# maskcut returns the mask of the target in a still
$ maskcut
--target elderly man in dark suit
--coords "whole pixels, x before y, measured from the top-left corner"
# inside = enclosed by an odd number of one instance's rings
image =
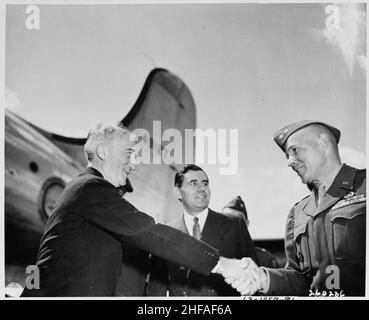
[[[289,166],[301,177],[302,183],[307,184],[311,190],[311,194],[295,204],[287,217],[285,247],[287,259],[286,267],[281,269],[259,268],[249,261],[248,271],[258,272],[259,291],[271,295],[312,295],[316,294],[330,296],[340,295],[353,296],[365,296],[366,211],[366,169],[360,170],[341,163],[338,146],[340,138],[340,130],[330,125],[316,121],[306,120],[291,124],[279,130],[274,136],[274,140],[287,156]],[[243,289],[249,293],[254,291],[248,289],[247,286]]]
[[[231,260],[219,256],[218,250],[179,231],[161,224],[156,224],[152,217],[139,211],[122,197],[120,187],[126,185],[127,177],[134,168],[132,160],[134,153],[134,142],[131,138],[131,133],[125,128],[119,125],[99,125],[89,133],[85,146],[85,151],[88,161],[88,168],[81,174],[67,185],[57,203],[55,210],[46,225],[38,253],[37,264],[40,274],[40,287],[32,289],[26,287],[21,296],[110,296],[114,295],[122,264],[122,244],[126,243],[192,269],[201,274],[207,275],[212,272],[222,274],[228,282],[236,278],[240,281],[251,281],[241,271],[244,264],[242,260]]]
[[[198,166],[192,164],[183,167],[175,176],[175,193],[177,198],[181,201],[184,211],[179,220],[176,221],[170,225],[176,228],[219,249],[220,255],[230,258],[250,257],[256,259],[254,247],[247,228],[245,221],[242,217],[238,216],[229,217],[214,211],[208,208],[210,197],[209,179],[205,172]],[[191,271],[182,265],[163,261],[154,257],[152,259],[150,280],[148,287],[148,295],[156,296],[166,295],[168,290],[169,296],[230,296],[239,295],[239,293],[223,281],[222,277],[216,274],[206,275]]]

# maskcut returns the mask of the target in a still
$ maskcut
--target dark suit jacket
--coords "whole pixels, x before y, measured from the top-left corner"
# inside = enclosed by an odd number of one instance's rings
[[[116,285],[115,292],[115,296],[146,296],[146,279],[149,272],[149,253],[126,243],[123,243],[123,257],[121,273]]]
[[[256,254],[259,262],[259,266],[261,266],[271,268],[279,268],[279,264],[278,261],[274,255],[267,250],[263,248],[259,247],[255,247]]]
[[[226,284],[224,280],[221,276],[214,274],[207,276],[194,272],[190,272],[183,266],[179,264],[169,263],[157,258],[153,257],[151,267],[152,268],[148,290],[148,296],[160,296],[165,295],[168,288],[170,296],[228,296],[239,295],[239,293],[230,286]],[[201,236],[201,240],[219,249],[220,254],[225,257],[234,258],[250,257],[257,261],[255,250],[245,222],[241,217],[232,217],[217,213],[209,209],[209,212]],[[182,231],[187,233],[187,229],[182,215],[181,219],[173,223],[172,226]]]
[[[164,225],[155,223],[153,218],[139,211],[132,205],[120,196],[120,192],[94,169],[88,167],[85,172],[68,184],[57,203],[56,208],[46,225],[39,249],[37,265],[40,271],[40,289],[24,289],[23,296],[110,296],[114,295],[117,281],[121,271],[122,261],[122,243],[127,243],[150,252],[163,258],[186,266],[206,275],[210,273],[219,259],[218,251],[205,243],[196,240],[190,236]]]

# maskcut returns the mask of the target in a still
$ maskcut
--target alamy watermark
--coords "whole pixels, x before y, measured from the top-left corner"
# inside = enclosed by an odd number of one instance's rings
[[[133,130],[134,135],[141,139],[136,146],[138,155],[134,162],[137,164],[158,164],[165,163],[166,165],[195,163],[199,165],[208,164],[221,165],[219,172],[220,175],[233,175],[237,173],[238,169],[238,129],[208,129],[204,130],[200,129],[185,129],[183,138],[182,132],[174,128],[165,129],[162,133],[161,126],[161,121],[153,121],[153,136],[145,129],[137,129]],[[36,31],[40,30],[41,13],[38,5],[28,5],[25,11],[25,26],[28,31]]]
[[[29,290],[39,290],[40,288],[40,272],[39,268],[35,265],[28,265],[25,270],[25,274],[27,274],[27,276],[25,282],[23,286],[19,283],[14,281],[7,284],[5,288],[6,295],[12,297],[17,297],[21,296],[23,289],[26,288]]]
[[[328,297],[344,297],[345,295],[343,291],[340,287],[340,270],[338,266],[336,265],[328,265],[325,270],[325,272],[327,276],[325,280],[325,288],[326,290],[321,291],[317,289],[314,291],[310,289],[309,292],[309,296]]]
[[[326,267],[325,271],[328,276],[325,281],[325,290],[321,292],[317,289],[314,291],[310,289],[309,292],[309,296],[335,297],[341,297],[345,296],[343,290],[339,291],[340,289],[340,271],[338,266],[334,265],[330,265]],[[35,265],[28,265],[24,273],[28,274],[25,283],[25,288],[32,290],[36,290],[40,289],[40,272],[39,268]],[[14,282],[10,282],[6,288],[19,290],[18,289],[22,288],[21,284]]]
[[[195,163],[199,165],[206,164],[217,164],[223,166],[219,168],[219,175],[233,175],[237,173],[238,169],[238,129],[214,129],[210,128],[205,130],[199,129],[185,129],[183,134],[180,130],[173,128],[169,128],[163,131],[161,121],[153,121],[152,135],[145,129],[140,128],[132,131],[131,139],[136,142],[135,148],[136,152],[135,164],[159,164],[164,163],[168,165],[176,164],[180,165],[186,163]]]

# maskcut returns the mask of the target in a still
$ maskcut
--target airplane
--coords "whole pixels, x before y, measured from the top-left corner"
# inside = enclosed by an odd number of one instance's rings
[[[35,263],[38,248],[45,223],[53,211],[56,201],[67,183],[79,174],[87,164],[83,150],[85,139],[68,137],[49,132],[29,122],[10,110],[5,109],[5,274],[5,284],[9,291],[8,295],[12,297],[12,289],[23,288],[27,276],[26,267]],[[185,129],[196,129],[196,109],[194,100],[188,87],[179,77],[164,69],[156,68],[150,72],[136,102],[128,113],[120,122],[131,130],[142,128],[153,134],[153,121],[161,121],[161,133],[168,128],[175,128],[183,134]],[[158,221],[166,223],[177,218],[182,211],[180,204],[172,194],[173,179],[179,165],[163,163],[159,164],[141,164],[129,178],[134,189],[133,193],[127,193],[124,197],[142,211],[151,215]],[[260,244],[283,259],[283,240],[269,243],[267,239]],[[160,153],[166,144],[158,148],[149,140],[151,153]]]

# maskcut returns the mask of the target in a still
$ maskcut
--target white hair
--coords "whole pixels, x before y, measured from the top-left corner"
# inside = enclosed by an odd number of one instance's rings
[[[112,124],[107,124],[101,123],[97,124],[94,128],[89,131],[88,136],[86,142],[84,146],[84,152],[89,163],[94,160],[95,155],[97,147],[100,143],[108,143],[118,138],[122,138],[126,135],[129,135],[131,132],[119,122]]]

